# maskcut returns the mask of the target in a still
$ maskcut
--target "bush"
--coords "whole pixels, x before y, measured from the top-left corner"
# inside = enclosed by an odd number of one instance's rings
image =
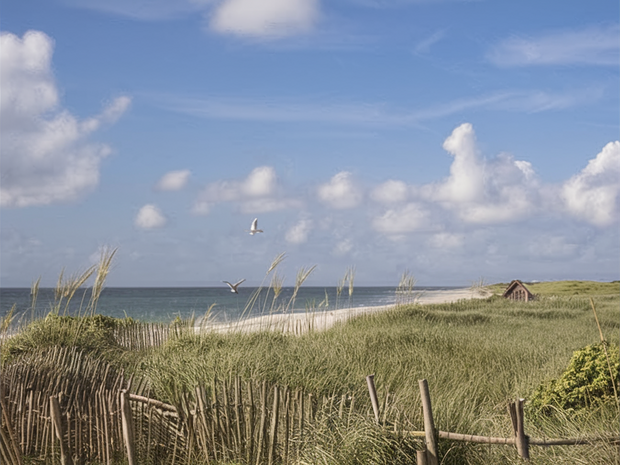
[[[130,324],[134,321],[130,318],[119,319],[97,314],[89,316],[60,316],[50,312],[45,318],[34,320],[24,329],[4,342],[2,348],[2,358],[3,363],[18,355],[36,349],[58,346],[65,347],[77,347],[84,351],[98,354],[110,349],[115,349],[119,348],[114,336],[114,329],[120,326]]]
[[[566,371],[558,378],[543,384],[535,391],[531,402],[532,406],[545,412],[549,412],[554,407],[566,410],[576,410],[586,408],[615,400],[614,385],[618,386],[620,378],[620,353],[618,345],[610,344],[605,342],[589,346],[574,352]],[[614,382],[610,375],[610,366]],[[607,348],[607,355],[604,353]]]

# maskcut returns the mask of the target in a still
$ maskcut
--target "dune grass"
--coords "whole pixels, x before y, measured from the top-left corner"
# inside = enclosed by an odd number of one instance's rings
[[[233,329],[229,333],[193,332],[193,322],[175,322],[176,328],[162,345],[143,350],[130,350],[117,340],[118,328],[135,323],[94,315],[96,304],[88,304],[86,314],[70,317],[52,311],[47,318],[35,320],[2,344],[3,367],[29,352],[57,346],[75,346],[114,365],[147,384],[153,398],[177,405],[181,397],[216,378],[225,379],[233,375],[256,381],[264,380],[324,396],[345,395],[353,397],[370,411],[365,376],[374,373],[380,399],[386,399],[381,415],[391,424],[397,421],[401,428],[418,430],[423,428],[418,379],[428,379],[437,429],[449,432],[510,437],[513,431],[505,405],[518,397],[531,398],[538,387],[563,374],[574,352],[601,339],[589,299],[594,303],[603,337],[611,344],[617,344],[620,327],[620,297],[617,283],[563,282],[527,285],[540,298],[529,303],[509,301],[498,296],[436,305],[400,304],[387,311],[361,316],[338,324],[326,331],[308,331],[298,336],[276,331],[244,332]],[[297,463],[404,463],[416,446],[401,440],[397,442],[362,419],[346,425],[336,420],[315,424]],[[579,411],[555,411],[546,415],[526,404],[526,432],[532,437],[577,437],[618,432],[619,412],[614,401]],[[531,448],[532,463],[546,464],[569,463],[596,464],[619,463],[617,446],[600,444],[569,447]],[[466,444],[440,440],[439,446],[443,464],[521,463],[513,447]],[[274,270],[283,257],[277,258],[267,274],[274,271],[270,289],[276,303],[281,284]],[[350,269],[340,285],[353,291],[354,269]],[[400,286],[407,290],[413,286],[413,276],[405,274]],[[302,269],[296,283],[300,286],[313,268]],[[490,287],[497,294],[503,286]]]
[[[533,294],[541,296],[577,296],[600,295],[614,295],[616,296],[620,294],[620,281],[607,282],[591,281],[572,281],[561,281],[524,283]],[[497,283],[487,287],[495,294],[501,295],[505,290],[509,283]]]
[[[519,397],[530,398],[539,385],[560,376],[567,366],[574,351],[598,341],[599,336],[588,298],[545,298],[529,303],[512,302],[496,297],[490,299],[465,301],[453,304],[421,306],[417,305],[402,306],[385,312],[360,317],[323,332],[310,332],[298,337],[275,332],[186,335],[174,339],[149,353],[140,363],[139,374],[148,380],[156,397],[174,403],[175,397],[210,379],[235,373],[250,379],[264,379],[319,394],[348,393],[367,403],[365,376],[373,373],[382,399],[390,392],[391,418],[398,418],[412,429],[423,428],[417,380],[427,378],[430,387],[437,428],[445,431],[508,437],[512,432],[506,409],[507,401]],[[618,411],[611,403],[585,412],[562,412],[546,417],[529,408],[527,414],[527,433],[536,437],[567,437],[618,431]],[[531,453],[538,463],[614,463],[617,451],[614,446],[597,446],[533,448]],[[515,452],[510,447],[465,445],[441,441],[440,446],[445,464],[476,463],[518,463]],[[617,343],[620,323],[617,297],[593,297],[603,332],[608,340]],[[335,428],[332,434],[343,434]]]

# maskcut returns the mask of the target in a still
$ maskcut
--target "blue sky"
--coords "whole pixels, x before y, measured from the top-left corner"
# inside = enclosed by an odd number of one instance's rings
[[[317,266],[307,285],[336,285],[350,267],[355,268],[357,285],[397,285],[402,272],[409,271],[421,285],[468,285],[481,278],[488,281],[573,279],[617,280],[620,274],[619,208],[620,184],[619,100],[620,30],[618,1],[580,2],[312,0],[4,0],[1,7],[0,94],[0,277],[2,286],[28,286],[40,276],[42,285],[54,285],[62,268],[73,274],[93,264],[107,246],[119,248],[108,282],[110,286],[210,286],[245,278],[248,285],[259,285],[276,254],[287,253],[281,271],[290,286],[299,267]],[[252,236],[246,231],[256,216],[264,233]]]

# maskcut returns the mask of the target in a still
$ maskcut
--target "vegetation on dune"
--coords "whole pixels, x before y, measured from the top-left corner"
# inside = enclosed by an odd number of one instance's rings
[[[618,344],[610,344],[606,351],[603,343],[587,346],[580,350],[575,351],[567,368],[560,377],[541,385],[534,393],[532,399],[532,405],[546,412],[558,409],[567,410],[574,410],[595,407],[600,404],[617,401],[614,385],[618,386],[620,382],[620,358]]]
[[[102,358],[117,371],[127,373],[148,389],[150,396],[173,405],[185,405],[198,386],[208,386],[215,379],[265,381],[318,396],[355,398],[362,410],[371,408],[364,376],[373,373],[386,418],[411,431],[423,427],[418,379],[428,379],[437,428],[442,430],[470,434],[508,437],[513,434],[506,403],[518,397],[528,398],[526,432],[533,437],[569,437],[617,432],[620,417],[612,379],[618,384],[618,332],[620,328],[618,283],[564,282],[527,285],[539,298],[531,303],[509,301],[498,296],[434,305],[422,305],[406,302],[386,311],[358,317],[321,332],[311,330],[299,335],[270,331],[251,333],[233,330],[229,333],[203,332],[196,335],[192,322],[173,322],[160,344],[134,351],[119,334],[143,331],[142,326],[130,319],[116,320],[93,313],[71,317],[53,312],[46,318],[35,320],[2,343],[3,367],[22,363],[45,348],[71,347],[93,359]],[[313,434],[306,434],[295,463],[355,464],[368,463],[406,463],[414,457],[420,441],[393,436],[364,416],[343,419],[327,414],[311,426]],[[513,448],[439,441],[442,464],[520,463]],[[534,463],[615,463],[618,449],[611,444],[532,449]],[[350,269],[340,285],[353,291],[354,270]],[[406,273],[399,288],[411,292],[413,277]],[[274,271],[272,284],[274,306],[278,295],[278,277]],[[312,268],[301,271],[301,278],[312,272]],[[600,331],[592,314],[594,304]],[[277,259],[266,275],[277,268]]]
[[[599,295],[597,296],[607,295],[618,296],[620,293],[620,281],[605,282],[593,281],[574,281],[569,280],[565,281],[537,282],[523,282],[533,294],[540,296],[580,296]],[[499,283],[488,286],[488,289],[495,294],[501,295],[506,289],[509,283]]]

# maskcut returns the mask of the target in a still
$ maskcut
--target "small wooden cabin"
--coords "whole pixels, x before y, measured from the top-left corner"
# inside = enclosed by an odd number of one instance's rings
[[[509,285],[503,294],[503,297],[512,300],[527,301],[525,302],[535,299],[534,295],[530,292],[522,282],[518,280],[513,280]]]

